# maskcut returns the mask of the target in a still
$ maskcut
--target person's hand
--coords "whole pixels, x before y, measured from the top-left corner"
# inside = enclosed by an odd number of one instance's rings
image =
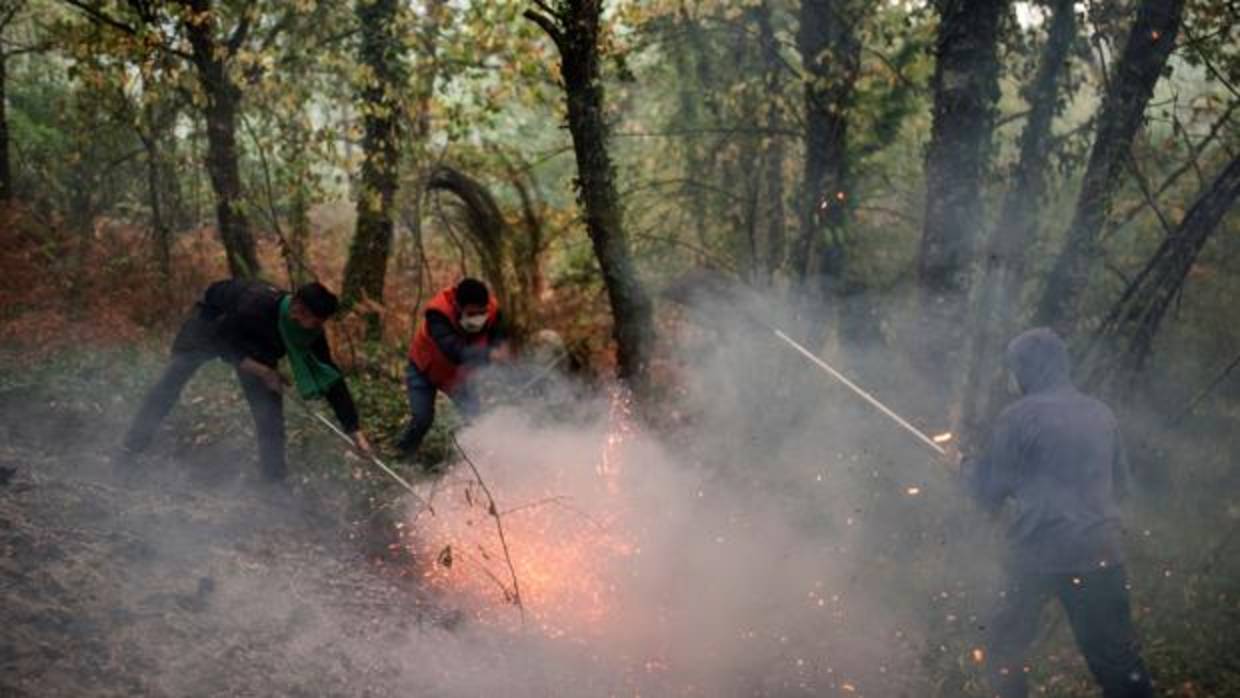
[[[951,473],[957,475],[960,473],[963,460],[963,456],[957,445],[952,441],[942,445],[944,452],[939,458],[940,460]]]
[[[276,369],[268,367],[264,373],[260,377],[268,388],[273,392],[278,393],[282,393],[286,385],[288,385],[288,379]]]
[[[371,455],[373,452],[372,448],[365,434],[359,429],[351,434],[351,438],[356,449],[364,455]]]

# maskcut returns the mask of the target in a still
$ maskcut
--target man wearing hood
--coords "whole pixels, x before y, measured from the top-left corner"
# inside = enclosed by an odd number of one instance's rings
[[[1069,358],[1064,342],[1051,329],[1037,328],[1017,336],[1007,347],[1006,360],[1011,387],[1022,396],[999,415],[983,458],[964,464],[962,475],[967,491],[992,515],[1010,502],[1008,582],[988,631],[987,671],[995,694],[1004,698],[1026,697],[1027,659],[1037,634],[1041,612],[1052,597],[1060,601],[1090,670],[1108,698],[1153,696],[1149,678],[1137,649],[1121,545],[1122,532],[1117,498],[1124,495],[1129,479],[1116,417],[1105,404],[1077,390],[1070,377]]]

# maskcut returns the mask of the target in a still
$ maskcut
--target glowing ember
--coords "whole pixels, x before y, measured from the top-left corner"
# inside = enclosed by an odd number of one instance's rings
[[[552,638],[580,638],[601,633],[609,617],[617,613],[614,573],[622,560],[640,552],[623,528],[623,498],[619,497],[623,446],[632,432],[628,401],[618,394],[612,400],[609,421],[594,468],[585,463],[575,472],[552,472],[537,484],[515,485],[508,483],[493,492],[503,499],[493,511],[481,485],[470,474],[444,478],[438,490],[452,495],[435,503],[436,516],[420,518],[411,551],[425,566],[421,573],[431,587],[450,597],[450,603],[471,613],[479,622],[515,628],[522,617],[511,608],[519,603],[535,629]],[[582,476],[591,480],[584,486],[593,491],[591,511],[583,511],[558,492],[583,492]],[[484,478],[504,466],[502,454],[478,452],[476,460]],[[496,513],[502,523],[520,593],[519,598],[495,527]]]
[[[953,439],[953,434],[950,432],[945,432],[934,436],[933,435],[932,439],[935,443],[940,444],[947,443]]]
[[[980,663],[984,662],[985,655],[984,651],[980,648],[974,648],[972,651],[972,657],[973,661],[980,664]]]
[[[913,496],[920,494],[921,490],[919,487],[914,486],[908,487],[906,491],[908,495]]]

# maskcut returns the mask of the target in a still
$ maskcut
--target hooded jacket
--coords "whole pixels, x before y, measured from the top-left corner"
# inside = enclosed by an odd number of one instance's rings
[[[1008,532],[1015,570],[1032,573],[1085,572],[1122,563],[1120,514],[1116,501],[1125,492],[1129,478],[1116,418],[1105,404],[1080,392],[1071,381],[1068,354],[1064,343],[1051,329],[1037,328],[1017,336],[1007,347],[1006,364],[1019,383],[1023,396],[999,415],[983,458],[964,465],[964,485],[985,510],[994,514],[1010,499],[1013,512]]]

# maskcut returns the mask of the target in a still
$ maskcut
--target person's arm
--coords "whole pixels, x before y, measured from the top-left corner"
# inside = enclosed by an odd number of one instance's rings
[[[356,406],[343,375],[333,359],[325,333],[320,333],[311,346],[311,350],[317,359],[340,373],[342,377],[329,388],[325,396],[344,432],[352,437],[356,445],[364,451],[369,451],[369,446],[360,429],[360,421]]]
[[[356,407],[346,382],[343,378],[331,386],[324,397],[331,406],[343,431],[356,439],[356,435],[360,427],[360,421]]]
[[[1014,430],[1009,420],[1001,416],[997,421],[985,452],[980,458],[965,460],[961,466],[961,478],[965,489],[978,503],[983,510],[990,514],[996,514],[1012,491],[1012,478],[1015,467],[1014,459],[1016,454]]]
[[[485,362],[488,357],[488,348],[484,346],[474,346],[469,344],[446,316],[436,311],[428,311],[425,316],[425,321],[432,339],[448,360],[459,365],[474,365]]]

